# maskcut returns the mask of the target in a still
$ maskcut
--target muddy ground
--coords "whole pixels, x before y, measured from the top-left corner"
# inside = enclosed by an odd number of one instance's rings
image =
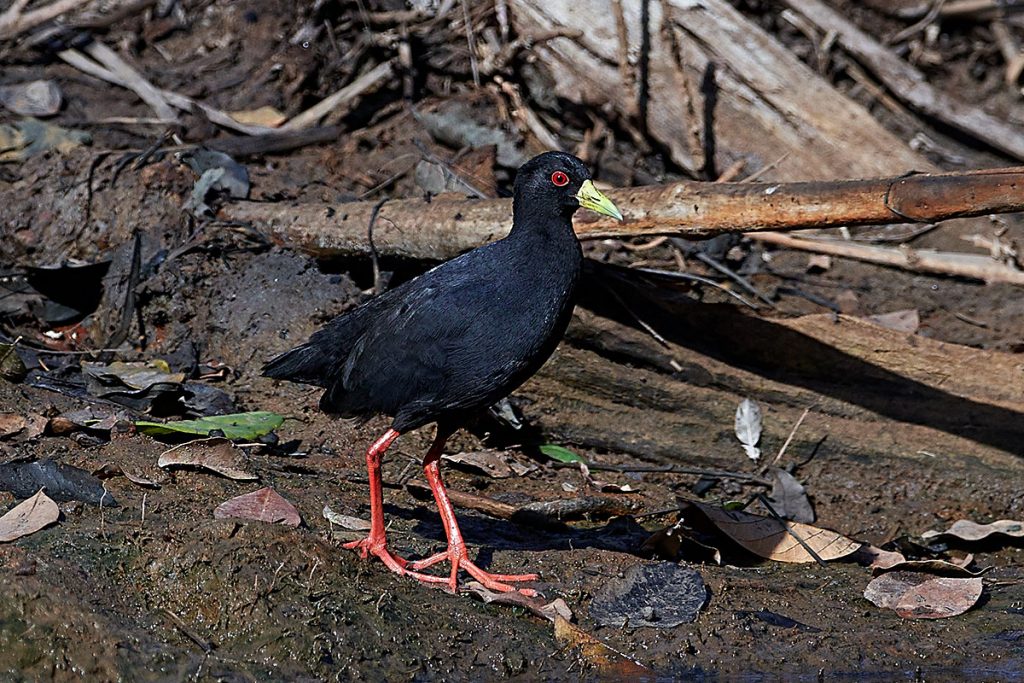
[[[544,369],[511,397],[524,425],[519,431],[488,416],[450,441],[450,452],[492,450],[528,472],[502,479],[446,464],[449,487],[513,505],[588,497],[604,503],[559,525],[538,526],[459,509],[464,531],[481,565],[497,572],[540,572],[544,597],[565,599],[581,629],[649,669],[651,680],[1021,680],[1024,667],[1024,544],[1007,541],[934,549],[946,558],[975,552],[975,568],[989,568],[980,604],[954,619],[906,620],[863,599],[872,571],[853,562],[783,564],[726,548],[723,565],[678,560],[699,570],[710,596],[695,623],[665,629],[601,626],[591,615],[592,598],[638,564],[660,562],[641,549],[651,534],[677,521],[680,498],[739,502],[767,489],[738,477],[642,471],[659,464],[758,476],[732,433],[736,404],[750,396],[766,410],[763,451],[773,458],[806,408],[810,410],[781,460],[806,487],[820,526],[875,545],[900,542],[964,518],[983,522],[1024,517],[1024,469],[1019,391],[1024,363],[1024,305],[1019,288],[903,272],[837,259],[827,269],[809,272],[807,254],[771,250],[737,239],[728,259],[776,304],[752,313],[712,287],[684,291],[648,281],[617,286],[600,264],[678,267],[668,245],[639,252],[614,241],[586,244],[593,265],[567,338]],[[363,451],[388,426],[384,417],[356,426],[319,413],[316,390],[259,377],[263,361],[305,339],[325,321],[370,296],[373,274],[366,260],[320,262],[267,240],[259,228],[191,218],[180,209],[197,180],[170,142],[135,166],[128,165],[158,139],[160,128],[94,123],[109,116],[149,116],[145,105],[38,50],[8,49],[0,81],[53,78],[63,89],[66,105],[53,122],[90,131],[93,145],[0,166],[1,260],[8,287],[35,267],[112,259],[110,274],[85,314],[53,323],[47,303],[96,285],[95,275],[65,273],[58,294],[7,295],[0,342],[21,337],[19,351],[32,371],[23,382],[0,381],[0,411],[47,419],[89,406],[108,413],[120,409],[45,379],[76,378],[80,361],[161,359],[200,383],[222,390],[236,411],[269,410],[287,416],[276,441],[244,448],[258,485],[187,469],[163,471],[155,464],[169,444],[134,432],[24,430],[0,441],[4,461],[52,458],[94,473],[109,464],[160,484],[148,489],[120,476],[103,480],[118,508],[62,501],[60,523],[0,548],[0,680],[568,680],[617,677],[528,611],[423,587],[339,547],[360,534],[330,527],[321,510],[368,518]],[[232,111],[268,104],[294,112],[317,100],[380,46],[344,42],[362,30],[349,7],[318,8],[254,1],[181,3],[183,15],[135,17],[111,30],[153,80]],[[456,151],[433,139],[402,105],[400,83],[364,99],[331,143],[244,159],[256,201],[338,203],[362,197],[421,195],[412,169],[425,150],[449,159]],[[905,377],[853,350],[839,351],[780,323],[807,315],[831,316],[838,337],[861,328],[855,318],[915,308],[921,323],[912,332],[877,329],[878,341],[912,349],[935,340],[990,354],[1011,370],[980,400],[959,390],[956,368],[918,368]],[[390,538],[399,555],[424,558],[445,546],[436,510],[405,488],[432,436],[427,428],[399,438],[384,465]],[[620,130],[593,161],[597,178],[612,185],[670,180],[681,175],[655,150],[638,150]],[[296,506],[304,522],[299,528],[214,519],[214,507],[260,486],[271,486]],[[429,67],[415,94],[469,101],[488,125],[503,128],[489,95],[474,91],[457,47],[430,54],[457,71],[454,90]],[[937,83],[966,88],[1001,111],[1019,106],[988,76],[974,77],[961,46],[978,37],[968,28],[952,32],[951,66],[932,73]],[[1007,241],[1024,238],[1020,216],[947,223],[915,240],[913,246],[965,250],[962,235],[1005,226]],[[636,489],[631,494],[596,491],[575,468],[557,467],[536,449],[547,442],[567,446],[595,464],[623,469],[592,473],[603,481]],[[334,24],[341,47],[313,49],[287,40],[310,15]],[[473,172],[507,193],[512,171],[485,153]],[[138,233],[140,270],[130,298],[117,278],[130,257]],[[383,258],[394,285],[432,265]],[[213,124],[191,121],[180,130],[183,144],[216,138]],[[971,166],[1005,164],[994,153],[948,139],[971,153]],[[178,405],[149,408],[156,418],[183,416]],[[906,24],[861,9],[880,28]],[[745,3],[745,11],[775,23],[761,3]],[[950,387],[913,379],[948,372]],[[14,507],[15,496],[0,491],[0,510]],[[125,333],[109,352],[100,350],[119,329]]]

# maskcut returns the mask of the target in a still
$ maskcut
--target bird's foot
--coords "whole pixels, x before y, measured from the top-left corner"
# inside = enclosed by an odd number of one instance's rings
[[[424,569],[440,562],[447,560],[451,563],[451,573],[449,579],[440,579],[446,582],[451,592],[457,592],[457,577],[459,569],[463,569],[473,578],[490,590],[498,592],[518,592],[528,597],[539,595],[536,590],[528,588],[517,588],[508,583],[535,581],[541,578],[536,574],[524,574],[520,575],[502,574],[494,574],[484,571],[469,559],[467,550],[464,546],[460,548],[451,547],[447,550],[427,558],[409,563],[409,567],[414,570]]]
[[[397,574],[413,578],[423,583],[447,583],[446,579],[425,574],[407,569],[410,562],[394,554],[387,548],[386,539],[369,536],[365,538],[344,544],[343,547],[347,549],[358,549],[361,559],[366,559],[371,555],[378,557],[389,570]]]

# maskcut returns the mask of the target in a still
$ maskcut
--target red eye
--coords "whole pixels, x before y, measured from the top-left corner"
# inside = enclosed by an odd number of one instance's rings
[[[562,187],[569,183],[569,178],[563,171],[557,171],[552,174],[551,179],[552,182],[555,186]]]

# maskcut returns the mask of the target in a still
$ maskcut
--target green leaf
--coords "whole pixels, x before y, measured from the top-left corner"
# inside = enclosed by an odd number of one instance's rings
[[[748,505],[748,503],[741,501],[731,500],[723,503],[722,506],[723,509],[729,511],[741,511],[745,509]]]
[[[283,423],[284,417],[275,413],[264,411],[253,412],[204,417],[192,420],[185,420],[162,423],[143,421],[135,422],[136,428],[143,433],[153,436],[177,434],[186,434],[208,436],[212,430],[220,430],[227,439],[255,439],[272,431]]]
[[[584,458],[572,451],[562,446],[554,444],[544,444],[539,447],[540,452],[546,456],[554,460],[565,463],[585,462]]]

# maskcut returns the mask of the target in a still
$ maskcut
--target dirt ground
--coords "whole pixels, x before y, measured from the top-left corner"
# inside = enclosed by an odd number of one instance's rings
[[[1024,304],[1019,288],[895,270],[841,259],[815,272],[804,253],[767,248],[737,237],[722,255],[775,303],[752,313],[715,288],[679,289],[635,282],[606,297],[611,265],[677,269],[676,254],[668,244],[636,251],[650,240],[589,242],[584,248],[592,263],[569,334],[550,362],[510,399],[525,426],[519,431],[487,416],[449,442],[450,453],[491,450],[526,473],[501,479],[446,463],[449,488],[512,505],[585,498],[602,502],[553,526],[458,510],[463,529],[482,566],[501,573],[537,571],[545,600],[565,599],[582,631],[647,668],[649,680],[1024,680],[1024,545],[1018,540],[923,546],[919,536],[954,520],[1024,519],[1024,468],[1019,394],[1023,378]],[[156,465],[169,443],[129,430],[22,431],[0,441],[3,462],[53,459],[95,473],[110,465],[160,485],[144,488],[121,475],[103,480],[118,507],[61,501],[61,522],[0,548],[0,680],[281,681],[350,680],[561,680],[633,678],[554,634],[551,623],[525,610],[422,587],[340,547],[361,534],[329,525],[322,509],[366,519],[368,514],[363,452],[388,425],[384,417],[356,426],[320,413],[315,390],[258,376],[263,361],[301,342],[333,316],[371,296],[373,272],[367,260],[319,261],[268,240],[259,228],[193,218],[181,210],[197,178],[175,153],[224,136],[196,115],[137,165],[138,154],[159,142],[161,127],[97,122],[151,114],[139,99],[55,59],[50,48],[6,45],[0,85],[47,77],[60,85],[66,104],[50,122],[90,132],[92,145],[0,165],[0,343],[16,339],[31,374],[19,383],[0,379],[0,411],[48,420],[91,405],[105,416],[125,409],[71,390],[81,361],[164,359],[171,369],[224,392],[234,411],[271,410],[287,417],[274,440],[245,446],[246,464],[260,483]],[[695,622],[670,628],[603,627],[590,613],[594,598],[638,564],[666,562],[643,551],[644,541],[679,518],[679,500],[744,501],[767,488],[728,473],[757,477],[762,466],[746,459],[732,429],[736,405],[748,396],[766,410],[761,449],[772,458],[808,409],[781,462],[805,485],[821,526],[865,543],[948,559],[972,552],[986,584],[980,604],[956,618],[907,620],[864,600],[871,570],[851,561],[786,565],[727,549],[722,565],[677,560],[700,571],[710,596]],[[292,114],[323,98],[384,50],[347,3],[293,3],[249,0],[166,3],[178,9],[126,19],[103,34],[159,85],[229,111],[271,105]],[[329,143],[244,158],[254,201],[338,204],[356,198],[420,196],[414,166],[427,153],[450,159],[458,151],[425,133],[396,82],[360,100]],[[445,547],[437,510],[406,487],[433,435],[426,429],[400,437],[385,462],[385,509],[397,554],[423,558]],[[929,66],[929,78],[1015,120],[1022,105],[992,72],[999,54],[979,45],[984,26],[946,26],[940,46],[949,63]],[[532,144],[502,125],[492,95],[474,90],[462,43],[442,34],[417,45],[427,57],[413,96],[420,102],[466,102],[486,124],[511,136],[524,155]],[[965,397],[955,368],[925,368],[903,377],[872,361],[889,342],[913,349],[963,347],[1016,369],[982,398]],[[139,270],[126,323],[124,284],[108,275],[84,315],[57,320],[49,301],[82,304],[96,274],[62,272],[58,294],[18,289],[37,268],[110,260],[113,277],[124,272],[139,235]],[[594,161],[597,179],[612,185],[669,181],[683,176],[658,150],[642,149],[619,129]],[[840,338],[865,316],[915,309],[920,325],[907,333],[877,328],[875,355],[833,349],[807,331],[830,315]],[[213,518],[220,502],[269,485],[298,508],[300,528]],[[1019,215],[948,222],[912,242],[915,247],[966,250],[963,235],[1003,228],[1006,241],[1024,239]],[[591,476],[635,492],[600,492],[573,467],[558,467],[538,451],[539,444],[564,444],[595,465]],[[975,167],[1009,163],[939,127],[931,133]],[[744,2],[736,6],[800,50],[801,36],[782,26],[768,3]],[[507,193],[513,169],[484,154],[473,172]],[[860,6],[855,19],[883,35],[910,23]],[[433,265],[385,257],[380,264],[396,284]],[[333,25],[309,44],[292,38],[301,27]],[[587,117],[566,107],[565,127],[583,134]],[[138,409],[157,418],[184,416],[176,405]],[[121,324],[127,333],[111,350],[98,351]],[[400,11],[404,4],[366,2],[371,12]],[[947,371],[954,386],[914,379]],[[694,468],[694,473],[645,471],[666,465]],[[0,512],[14,506],[16,497],[0,490]],[[880,110],[877,116],[896,130],[901,123]],[[0,108],[0,125],[20,119]],[[690,258],[695,273],[712,273]]]

